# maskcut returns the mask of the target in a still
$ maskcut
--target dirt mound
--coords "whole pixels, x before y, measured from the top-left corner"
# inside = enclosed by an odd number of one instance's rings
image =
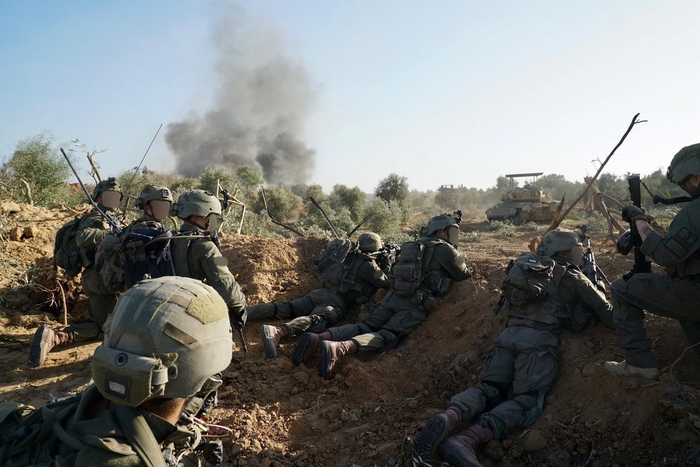
[[[482,241],[460,245],[475,271],[474,279],[455,284],[449,294],[441,300],[425,323],[394,350],[385,353],[351,356],[340,361],[334,381],[324,381],[318,376],[313,359],[308,367],[294,367],[289,361],[295,341],[284,341],[276,361],[265,360],[260,342],[260,323],[250,323],[244,331],[251,352],[225,372],[219,405],[213,417],[234,428],[234,436],[226,445],[227,465],[255,466],[410,465],[410,443],[429,416],[444,409],[453,394],[477,383],[482,367],[505,320],[492,314],[506,263],[524,249],[535,232],[516,231],[513,235],[485,234]],[[697,401],[700,396],[700,361],[689,352],[679,359],[687,344],[678,323],[649,315],[647,319],[648,333],[654,341],[661,368],[673,366],[656,382],[609,378],[602,372],[602,361],[621,358],[623,352],[613,331],[597,324],[578,334],[564,332],[560,349],[559,378],[545,401],[543,416],[533,425],[491,443],[478,453],[486,466],[589,465],[678,465],[695,461],[700,451]],[[18,218],[42,216],[37,224],[43,233],[13,242],[7,238],[0,251],[7,266],[0,275],[3,299],[0,303],[0,401],[9,399],[40,405],[47,400],[83,390],[90,379],[90,358],[96,344],[70,347],[51,353],[44,368],[28,369],[27,354],[32,332],[41,321],[56,324],[52,313],[33,313],[38,284],[22,280],[38,263],[50,261],[54,231],[72,214],[67,212],[23,209]],[[274,240],[232,235],[222,237],[222,249],[251,303],[297,298],[319,285],[309,266],[326,241],[322,239]],[[614,256],[611,244],[595,248],[599,263],[611,280],[630,268],[630,259]],[[14,306],[7,299],[19,285],[29,292]],[[367,306],[350,320],[359,320],[369,311]],[[6,232],[9,225],[9,214],[3,220]]]

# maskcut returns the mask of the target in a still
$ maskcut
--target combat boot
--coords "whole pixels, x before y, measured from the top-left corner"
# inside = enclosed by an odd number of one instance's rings
[[[438,451],[444,460],[448,462],[450,466],[457,467],[483,467],[479,461],[475,453],[475,448],[490,441],[494,438],[494,434],[492,430],[477,423],[473,425],[466,430],[443,441],[438,447]]]
[[[621,362],[608,361],[604,362],[604,370],[609,375],[617,377],[632,376],[644,379],[651,380],[655,379],[659,375],[659,371],[657,367],[647,368],[643,368],[634,366],[627,363],[625,359]]]
[[[318,372],[320,376],[327,380],[332,379],[332,369],[339,359],[348,354],[357,352],[357,342],[350,340],[337,342],[324,340],[325,341],[320,342],[320,352],[318,366]]]
[[[304,332],[301,336],[292,353],[292,362],[296,367],[303,363],[306,364],[318,347],[321,340],[321,338],[319,334],[308,332]]]
[[[277,348],[282,338],[288,334],[288,329],[282,326],[277,326],[263,325],[261,331],[264,348],[264,353],[267,359],[273,359],[277,358]]]
[[[455,406],[450,406],[444,413],[434,415],[427,421],[423,430],[414,440],[413,453],[413,460],[418,461],[426,462],[432,458],[438,446],[453,429],[461,419],[462,414],[460,409]]]
[[[62,345],[72,344],[73,342],[69,334],[63,331],[54,331],[47,325],[42,325],[36,330],[30,350],[29,356],[30,362],[30,366],[35,367],[41,366],[44,362],[48,354],[55,346]]]

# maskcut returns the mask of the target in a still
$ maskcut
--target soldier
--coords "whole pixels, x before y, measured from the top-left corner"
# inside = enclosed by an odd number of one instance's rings
[[[672,221],[664,237],[651,228],[643,211],[635,206],[627,206],[622,210],[623,220],[635,223],[642,241],[640,251],[665,268],[667,274],[651,273],[636,273],[629,277],[617,279],[611,286],[615,328],[621,343],[626,349],[625,361],[619,362],[604,362],[605,371],[612,376],[635,376],[646,379],[653,379],[659,374],[657,361],[644,327],[644,310],[654,314],[678,320],[692,346],[700,343],[700,328],[698,308],[700,300],[700,185],[700,143],[682,148],[673,158],[667,172],[667,178],[692,196]],[[700,346],[695,346],[694,350],[700,354]]]
[[[277,326],[263,325],[261,331],[264,347],[265,356],[271,359],[277,357],[277,348],[282,338],[295,336],[307,331],[322,332],[345,317],[346,312],[355,305],[361,305],[371,300],[378,289],[388,288],[389,280],[370,254],[378,251],[382,245],[380,236],[375,233],[369,232],[360,235],[358,239],[359,252],[357,252],[346,276],[349,284],[344,284],[342,291],[330,284],[324,283],[322,288],[314,290],[306,296],[287,302],[261,304],[248,308],[248,319],[252,320],[276,318],[293,320]],[[293,354],[292,361],[296,366],[306,362],[303,343]]]
[[[133,229],[155,229],[164,228],[163,223],[169,214],[172,208],[173,200],[172,194],[169,188],[161,185],[146,185],[143,189],[139,197],[136,202],[136,207],[140,208],[143,212],[140,218],[132,222],[124,231],[124,237]]]
[[[30,366],[37,367],[42,365],[49,351],[58,345],[66,345],[74,343],[98,339],[102,334],[102,328],[108,316],[112,311],[116,303],[116,297],[115,292],[106,287],[100,279],[94,265],[96,252],[98,244],[110,233],[111,225],[105,220],[105,216],[112,216],[112,212],[118,208],[123,196],[120,187],[115,178],[111,177],[98,183],[95,188],[92,197],[97,205],[81,219],[76,236],[76,242],[82,258],[83,271],[81,281],[84,293],[89,299],[89,312],[93,322],[74,324],[60,331],[54,331],[47,325],[40,326],[36,331],[30,351]]]
[[[445,412],[431,417],[414,441],[413,458],[427,461],[438,448],[441,456],[452,466],[481,466],[474,452],[476,447],[494,438],[499,439],[511,429],[529,425],[540,417],[545,396],[556,379],[558,335],[564,325],[580,332],[591,319],[594,312],[606,325],[612,327],[611,307],[607,302],[604,295],[577,267],[582,263],[584,250],[580,238],[574,231],[557,229],[543,236],[536,255],[525,253],[509,265],[499,306],[506,306],[505,314],[509,317],[505,328],[497,339],[493,351],[486,361],[480,384],[454,396]],[[466,430],[443,441],[461,421],[470,422],[478,416],[479,420]],[[540,273],[528,276],[524,271],[529,268]],[[511,385],[513,399],[504,401]]]
[[[210,232],[215,232],[221,215],[221,205],[218,199],[211,193],[201,190],[192,190],[182,194],[173,208],[173,213],[183,221],[180,233],[186,235],[201,235],[198,239],[178,240],[172,241],[173,258],[176,274],[180,276],[189,277],[204,281],[219,293],[228,307],[232,323],[236,324],[240,329],[246,322],[246,304],[245,297],[234,277],[228,268],[226,258],[222,256],[218,244],[213,241]]]
[[[169,276],[140,282],[121,296],[112,316],[105,326],[105,340],[96,350],[92,362],[93,383],[81,394],[51,403],[29,415],[27,407],[8,402],[0,404],[0,465],[7,467],[30,465],[69,465],[77,467],[103,465],[135,466],[198,465],[197,456],[193,452],[201,440],[200,428],[177,423],[189,399],[202,390],[213,391],[222,381],[217,375],[230,365],[232,335],[226,305],[214,289],[194,279]]]
[[[304,353],[304,361],[308,360],[317,347],[320,352],[318,367],[319,374],[326,379],[331,379],[333,367],[341,357],[360,351],[373,351],[378,352],[392,349],[397,345],[400,339],[420,326],[435,303],[434,295],[441,296],[447,293],[452,280],[461,281],[471,277],[471,270],[466,266],[464,258],[456,249],[459,231],[457,222],[452,216],[446,214],[432,217],[423,231],[424,235],[418,241],[405,243],[402,247],[398,262],[394,266],[392,289],[362,323],[332,327],[320,334],[306,333],[302,336],[295,352]],[[396,277],[404,270],[421,271],[420,277]],[[407,295],[401,287],[412,282],[414,286]],[[417,259],[417,264],[409,264],[413,259]]]

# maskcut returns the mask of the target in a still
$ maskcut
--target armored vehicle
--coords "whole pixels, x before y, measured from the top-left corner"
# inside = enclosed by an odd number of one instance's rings
[[[553,217],[559,202],[551,200],[547,192],[544,188],[534,186],[527,182],[523,187],[516,187],[513,179],[523,177],[538,177],[544,173],[534,173],[512,174],[505,175],[510,179],[510,189],[502,197],[502,202],[486,210],[487,220],[509,221],[516,225],[521,225],[526,222],[531,220],[537,222],[550,223]]]

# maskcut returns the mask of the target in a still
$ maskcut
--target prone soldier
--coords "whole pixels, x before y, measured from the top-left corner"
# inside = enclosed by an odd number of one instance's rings
[[[322,332],[345,317],[347,311],[355,305],[360,305],[371,301],[377,290],[388,288],[389,281],[385,273],[379,268],[372,255],[382,247],[381,237],[372,231],[359,235],[357,247],[359,251],[355,252],[342,283],[333,284],[324,282],[323,287],[312,291],[306,296],[287,302],[268,303],[256,305],[248,308],[248,320],[255,320],[275,318],[292,320],[280,325],[263,325],[261,333],[266,357],[271,359],[277,357],[277,348],[282,338],[289,338],[308,331],[316,333]],[[298,351],[294,351],[292,361],[296,366],[306,362],[308,358],[303,350],[305,344],[301,344]]]
[[[466,265],[464,258],[456,249],[459,231],[457,220],[449,214],[443,214],[430,219],[423,231],[423,236],[418,241],[403,243],[398,261],[394,264],[391,290],[362,323],[332,327],[320,334],[304,333],[295,351],[304,354],[305,362],[318,347],[320,353],[318,367],[319,374],[326,379],[331,379],[333,367],[342,356],[363,351],[385,351],[394,348],[403,337],[419,327],[435,304],[435,296],[446,295],[452,281],[462,281],[471,277],[471,270]]]
[[[543,236],[536,256],[526,252],[509,265],[502,287],[503,292],[497,311],[505,304],[505,314],[509,317],[505,328],[496,340],[494,350],[486,361],[480,384],[454,396],[445,412],[431,417],[415,440],[413,454],[415,460],[428,461],[437,450],[450,465],[476,467],[481,466],[474,451],[476,447],[495,438],[499,439],[511,429],[532,424],[541,416],[545,396],[556,379],[558,336],[564,326],[580,332],[596,313],[604,324],[612,327],[611,308],[604,295],[577,267],[582,263],[584,250],[579,237],[574,231],[557,229]],[[467,430],[447,438],[460,421],[471,422],[479,417]],[[511,386],[513,398],[505,400]]]

